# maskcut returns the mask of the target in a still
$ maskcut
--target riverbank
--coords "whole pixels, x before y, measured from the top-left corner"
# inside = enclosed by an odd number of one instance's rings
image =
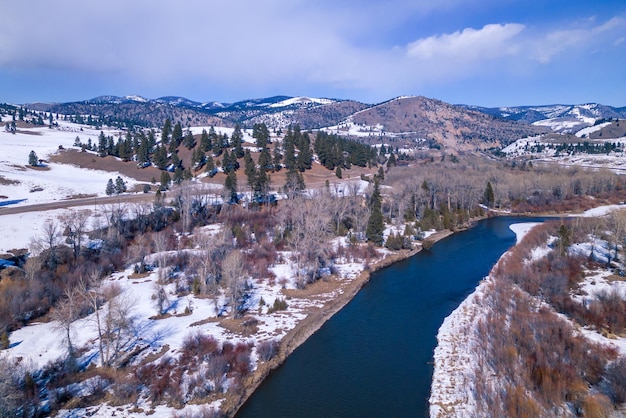
[[[485,314],[481,301],[493,283],[489,275],[480,282],[476,288],[444,321],[437,334],[437,345],[434,352],[434,368],[429,401],[430,407],[430,418],[440,418],[452,416],[476,416],[476,401],[470,389],[475,387],[474,374],[476,361],[475,353],[479,351],[480,342],[475,338],[475,330],[480,320]],[[535,221],[511,225],[510,229],[516,234],[516,244],[520,242],[524,235],[537,224]],[[507,256],[510,250],[502,255],[501,259]]]
[[[322,327],[322,325],[349,303],[364,285],[369,282],[372,273],[389,266],[399,261],[404,260],[416,254],[422,250],[422,245],[412,250],[390,253],[359,274],[356,278],[344,282],[338,296],[328,301],[321,307],[302,320],[281,339],[279,353],[268,362],[259,363],[256,370],[242,382],[242,390],[235,396],[228,396],[221,405],[221,411],[227,416],[234,416],[241,407],[271,372],[277,368],[288,358],[291,353]],[[447,230],[438,232],[428,237],[429,241],[434,243],[454,233],[453,231]]]

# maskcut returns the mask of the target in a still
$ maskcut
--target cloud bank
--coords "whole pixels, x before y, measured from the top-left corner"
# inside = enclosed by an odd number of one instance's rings
[[[618,16],[598,22],[593,18],[571,23],[545,24],[494,21],[481,25],[469,25],[449,31],[426,31],[422,28],[427,20],[474,4],[468,0],[361,2],[354,0],[308,2],[304,0],[270,0],[266,1],[234,0],[227,2],[191,0],[168,4],[144,0],[126,1],[90,1],[66,0],[59,2],[33,0],[4,3],[0,20],[0,74],[51,74],[112,85],[117,81],[125,86],[133,85],[150,94],[172,94],[179,90],[196,92],[208,99],[212,92],[250,97],[255,94],[306,94],[310,91],[349,95],[364,99],[419,92],[429,86],[480,77],[531,74],[575,57],[582,59],[618,51],[621,58],[625,57],[626,19]]]

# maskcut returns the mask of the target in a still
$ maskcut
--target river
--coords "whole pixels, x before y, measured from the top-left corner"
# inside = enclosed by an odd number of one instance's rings
[[[436,345],[436,334],[445,317],[450,314],[487,274],[503,253],[515,243],[515,234],[508,228],[512,223],[527,222],[529,218],[499,217],[481,221],[472,229],[454,234],[435,244],[430,251],[424,251],[373,274],[369,283],[363,287],[350,303],[328,321],[267,378],[239,411],[237,418],[288,417],[427,417],[432,373],[433,351]]]

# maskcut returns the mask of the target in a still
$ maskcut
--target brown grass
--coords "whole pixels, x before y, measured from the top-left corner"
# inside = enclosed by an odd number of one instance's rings
[[[224,328],[233,333],[241,335],[245,337],[258,333],[258,320],[252,317],[243,317],[241,318],[231,318],[223,319],[218,325],[223,328]]]
[[[161,175],[161,171],[155,167],[138,168],[135,162],[124,162],[112,156],[101,157],[89,152],[82,152],[75,149],[68,149],[66,150],[60,150],[49,158],[51,162],[74,165],[82,168],[106,171],[115,171],[139,181],[149,183],[153,178],[158,181]]]
[[[314,162],[311,169],[302,173],[307,188],[318,188],[324,186],[327,179],[331,185],[344,182],[348,179],[360,178],[361,174],[373,176],[377,172],[377,168],[370,169],[354,166],[350,169],[343,169],[343,179],[338,179],[335,175],[335,171],[327,169],[318,163]],[[268,173],[271,179],[271,185],[273,189],[279,188],[284,186],[286,179],[287,170],[283,168],[279,171],[272,173]],[[237,177],[238,187],[240,191],[246,190],[247,186],[247,178],[243,169],[243,158],[240,162],[241,167],[237,173]],[[220,172],[212,178],[206,177],[201,181],[211,184],[224,184],[226,175]],[[252,153],[252,157],[254,161],[258,161],[258,153]],[[221,157],[213,158],[221,160]]]
[[[74,149],[60,150],[49,158],[50,162],[73,165],[83,168],[107,171],[115,171],[141,182],[150,183],[153,178],[158,182],[162,171],[155,167],[138,168],[135,162],[124,162],[112,156],[101,157],[89,152],[84,152]],[[302,173],[306,185],[310,188],[324,187],[326,180],[331,184],[344,182],[348,179],[360,178],[361,174],[372,176],[377,170],[354,166],[348,170],[343,170],[343,180],[337,179],[334,170],[329,170],[317,163],[313,163],[312,169]],[[276,189],[285,185],[287,170],[283,169],[277,172],[269,173],[272,187]],[[238,188],[243,192],[247,187],[247,180],[243,168],[243,160],[240,160],[241,167],[237,173]],[[202,182],[212,184],[223,185],[227,175],[220,172],[211,178],[203,177]],[[191,151],[182,146],[178,148],[179,157],[185,166],[189,165]],[[251,155],[256,162],[258,158],[258,152]],[[143,185],[138,185],[134,191],[141,191]],[[203,174],[203,168],[193,174],[195,175]],[[214,157],[216,161],[222,157]]]
[[[16,180],[8,179],[2,176],[0,176],[0,185],[13,185],[20,184],[20,182]]]
[[[318,280],[308,285],[303,289],[283,289],[281,290],[284,295],[289,298],[310,298],[316,296],[333,292],[341,287],[341,282],[332,277],[326,280]]]

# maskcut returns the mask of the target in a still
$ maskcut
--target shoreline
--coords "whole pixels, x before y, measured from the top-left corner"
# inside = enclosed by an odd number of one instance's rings
[[[411,250],[403,250],[386,256],[362,272],[343,287],[343,292],[336,298],[325,303],[323,307],[309,315],[301,321],[280,340],[279,352],[277,356],[266,362],[258,364],[256,369],[243,381],[243,391],[236,396],[229,396],[222,403],[221,412],[226,416],[233,417],[273,370],[277,369],[291,354],[311,336],[321,328],[325,322],[346,306],[370,279],[372,273],[383,269],[395,263],[409,258],[423,250],[421,244],[418,248]],[[467,228],[455,231],[447,230],[439,231],[427,238],[434,243]]]
[[[473,350],[479,343],[474,336],[473,331],[481,318],[482,308],[481,299],[494,283],[491,272],[480,281],[472,292],[445,318],[436,335],[437,343],[433,355],[433,374],[431,384],[431,392],[428,401],[430,418],[436,418],[454,416],[471,416],[476,414],[476,403],[471,394],[464,390],[472,387],[474,375],[472,368],[467,366],[473,363]],[[501,255],[494,267],[519,243],[525,234],[538,223],[532,222],[523,222],[519,224],[513,224],[509,227],[516,235],[516,243]],[[513,225],[521,226],[514,229]]]

